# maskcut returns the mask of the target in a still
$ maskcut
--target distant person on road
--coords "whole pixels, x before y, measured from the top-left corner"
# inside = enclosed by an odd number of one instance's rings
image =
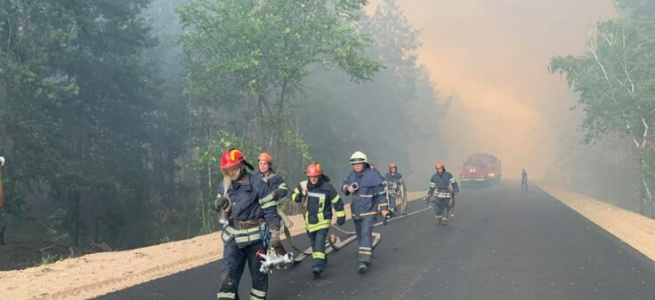
[[[350,160],[353,170],[346,177],[343,181],[342,190],[346,196],[352,195],[351,206],[352,216],[354,221],[359,245],[358,252],[358,260],[359,262],[358,273],[365,273],[370,265],[373,245],[373,237],[372,232],[378,209],[384,219],[389,215],[388,206],[383,185],[384,179],[378,172],[370,168],[367,157],[364,153],[357,151],[351,156]]]
[[[528,177],[527,173],[525,169],[522,169],[521,176],[522,180],[521,178],[522,187],[521,187],[523,191],[528,191],[528,187],[527,183],[528,181]]]
[[[343,201],[333,186],[329,183],[330,178],[323,174],[323,167],[317,163],[312,163],[307,167],[306,172],[308,180],[302,181],[293,191],[292,199],[297,203],[302,203],[304,217],[306,230],[311,243],[313,260],[312,271],[314,278],[319,278],[325,267],[327,260],[325,249],[325,244],[333,214],[333,207],[337,218],[337,224],[340,226],[345,223],[345,214]]]
[[[268,288],[268,275],[260,272],[261,262],[256,253],[266,252],[266,245],[274,249],[280,246],[279,232],[281,220],[277,212],[276,202],[267,184],[258,177],[247,172],[246,168],[253,170],[253,166],[248,163],[240,150],[233,148],[223,153],[220,162],[220,169],[224,175],[224,179],[214,203],[214,209],[227,213],[228,224],[223,229],[221,235],[223,243],[223,258],[221,262],[220,284],[217,296],[218,300],[239,299],[238,294],[239,283],[247,261],[252,282],[252,287],[250,293],[250,299],[266,299]]]
[[[450,204],[453,198],[459,191],[458,185],[455,179],[451,173],[446,171],[444,164],[442,162],[438,162],[434,165],[437,172],[431,177],[427,199],[432,198],[432,197],[436,190],[435,201],[435,218],[441,223],[447,224]]]

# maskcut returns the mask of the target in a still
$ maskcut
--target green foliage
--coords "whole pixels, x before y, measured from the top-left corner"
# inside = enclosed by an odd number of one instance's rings
[[[327,174],[340,177],[351,169],[347,158],[356,150],[364,151],[377,166],[381,166],[380,170],[385,173],[387,163],[394,161],[399,164],[401,173],[407,175],[411,159],[422,160],[426,157],[411,155],[410,142],[418,140],[425,141],[424,146],[435,152],[441,152],[440,133],[440,122],[445,114],[445,107],[440,107],[437,91],[425,67],[417,64],[417,52],[420,45],[419,39],[420,31],[411,27],[403,13],[394,1],[387,1],[377,7],[373,16],[362,23],[365,30],[373,39],[374,43],[367,50],[369,56],[379,58],[386,68],[377,73],[371,82],[364,85],[353,85],[344,75],[334,72],[313,74],[307,81],[308,91],[306,97],[307,105],[299,107],[298,125],[299,133],[312,146],[311,150],[312,156],[323,163]]]
[[[257,134],[250,137],[278,157],[288,158],[296,153],[284,147],[285,133],[289,127],[291,100],[297,100],[303,94],[302,81],[319,66],[343,70],[356,82],[368,81],[381,68],[380,64],[364,56],[363,52],[370,43],[370,37],[360,33],[358,22],[363,17],[364,0],[313,0],[309,1],[287,0],[258,1],[254,0],[237,1],[196,0],[178,9],[181,21],[187,31],[182,40],[189,65],[190,95],[201,105],[208,105],[213,109],[229,106],[231,111],[243,110],[252,123],[235,124],[236,131],[240,125]]]
[[[655,17],[655,3],[651,0],[615,0],[615,4],[618,9],[634,17],[643,18],[651,18]]]
[[[246,159],[251,162],[253,158],[256,159],[257,155],[262,152],[262,149],[255,143],[251,141],[246,137],[241,135],[239,136],[231,132],[224,130],[219,130],[210,136],[209,144],[205,147],[201,147],[195,148],[198,154],[198,158],[193,165],[194,169],[199,170],[209,167],[214,171],[218,171],[220,162],[221,154],[231,148],[237,148],[242,151]]]
[[[57,209],[54,213],[43,216],[39,216],[39,221],[41,225],[45,227],[48,235],[55,243],[65,242],[70,237],[68,232],[62,231],[66,216],[66,211],[62,209]]]
[[[398,120],[414,116],[417,124],[435,114],[437,93],[426,72],[416,64],[419,32],[411,27],[394,1],[386,1],[371,19],[364,12],[365,0],[160,0],[36,1],[0,0],[0,153],[11,161],[3,171],[7,203],[3,210],[25,223],[38,219],[53,242],[75,246],[106,242],[116,249],[136,247],[215,231],[217,218],[209,206],[221,177],[218,166],[222,152],[234,146],[242,150],[252,163],[261,151],[273,153],[276,171],[282,174],[290,186],[302,178],[305,166],[315,158],[325,165],[328,175],[338,178],[350,169],[346,158],[359,146],[377,160],[407,160],[405,143],[419,132],[412,123],[388,122],[390,116]],[[438,124],[438,116],[427,125],[433,134]],[[438,142],[438,134],[429,137]]]
[[[41,255],[41,261],[40,265],[47,265],[52,264],[62,259],[59,255],[55,255],[45,252]]]
[[[238,85],[252,94],[266,96],[271,88],[278,88],[283,81],[294,87],[311,71],[305,67],[315,63],[338,66],[352,76],[353,80],[368,80],[380,68],[379,64],[361,55],[369,40],[367,36],[358,34],[356,24],[360,19],[366,1],[360,0],[333,1],[325,0],[312,0],[308,1],[288,0],[257,1],[253,0],[237,1],[196,0],[178,9],[182,23],[188,31],[183,38],[186,53],[192,62],[202,64],[202,68],[191,69],[192,93],[202,97],[221,94],[221,89],[232,87],[226,77],[236,80]]]
[[[550,65],[552,72],[565,73],[570,87],[580,95],[579,101],[586,116],[582,125],[587,135],[586,141],[592,141],[610,132],[617,131],[624,132],[638,140],[639,145],[644,142],[644,133],[647,127],[651,127],[653,121],[652,113],[655,108],[655,98],[652,94],[655,90],[655,22],[648,20],[638,20],[624,18],[599,22],[597,34],[589,41],[588,53],[579,57],[570,56],[553,58]]]
[[[655,29],[655,18],[643,18],[627,15],[616,19],[598,22],[596,33],[588,42],[587,52],[581,56],[558,56],[553,58],[550,64],[551,72],[564,74],[571,89],[579,94],[579,105],[586,114],[581,126],[585,133],[585,143],[593,142],[611,133],[620,133],[629,136],[641,160],[642,196],[641,211],[646,215],[652,214],[655,207],[653,192],[652,152],[655,147],[653,143],[651,130],[655,124]],[[620,1],[619,5],[628,4],[628,1]]]

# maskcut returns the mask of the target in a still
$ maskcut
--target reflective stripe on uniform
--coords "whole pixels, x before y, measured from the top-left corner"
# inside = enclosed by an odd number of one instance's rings
[[[340,196],[338,195],[334,197],[331,201],[332,204],[336,204],[340,199]]]
[[[360,214],[360,216],[363,216],[374,215],[378,213],[375,211],[371,211],[373,212],[368,212]]]
[[[296,198],[299,193],[300,195],[300,192],[298,188],[295,188],[292,195],[291,199],[295,201]]]
[[[258,231],[257,233],[246,236],[239,236],[235,237],[235,241],[239,244],[243,243],[247,243],[247,242],[260,240],[261,236],[261,235]]]
[[[271,194],[270,194],[265,197],[259,200],[259,204],[263,210],[264,209],[277,205],[276,204]]]
[[[318,221],[314,224],[309,224],[309,211],[305,213],[305,223],[306,229],[310,232],[314,232],[321,229],[329,228],[331,220],[326,220],[324,214],[325,205],[326,199],[326,194],[322,193],[310,192],[307,195],[314,198],[318,198],[318,208],[317,215]]]
[[[359,247],[358,252],[359,254],[372,255],[372,248],[370,247]]]
[[[313,258],[316,259],[322,259],[324,260],[326,255],[324,254],[326,253],[320,252],[313,252],[312,255]]]
[[[217,294],[218,299],[236,299],[236,295],[235,293],[231,293],[221,292]]]
[[[251,290],[250,299],[258,300],[267,298],[266,297],[267,292],[262,291],[252,288]]]
[[[260,240],[261,238],[261,231],[266,227],[265,222],[259,226],[253,228],[240,230],[236,229],[231,226],[227,226],[223,229],[222,234],[222,239],[225,245],[233,237],[238,244],[243,243]]]
[[[321,193],[310,192],[309,191],[308,196],[319,198],[325,198],[325,194]]]
[[[345,211],[341,210],[342,211],[336,211],[336,216],[339,217],[345,217]]]

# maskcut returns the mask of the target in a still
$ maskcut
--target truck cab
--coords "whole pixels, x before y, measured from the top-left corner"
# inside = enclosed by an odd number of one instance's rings
[[[480,185],[488,185],[494,183],[500,182],[502,175],[502,169],[500,160],[494,155],[483,153],[477,153],[468,157],[464,164],[460,173],[460,181],[463,187],[465,186]]]

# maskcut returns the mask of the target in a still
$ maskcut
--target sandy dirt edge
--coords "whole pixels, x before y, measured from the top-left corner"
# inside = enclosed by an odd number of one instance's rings
[[[0,271],[0,298],[16,300],[23,299],[89,299],[200,266],[222,259],[222,241],[218,232],[190,239],[130,250],[86,255],[81,257],[63,260],[52,264],[15,271]],[[294,225],[290,230],[294,236],[305,232],[303,217],[299,215],[290,217]],[[410,199],[418,199],[427,193],[422,191],[409,193]],[[350,219],[350,207],[346,204],[346,216]]]
[[[539,185],[541,189],[608,232],[654,261],[655,261],[655,220],[646,217],[630,211],[625,210],[582,194],[575,193],[551,184],[541,183]]]

